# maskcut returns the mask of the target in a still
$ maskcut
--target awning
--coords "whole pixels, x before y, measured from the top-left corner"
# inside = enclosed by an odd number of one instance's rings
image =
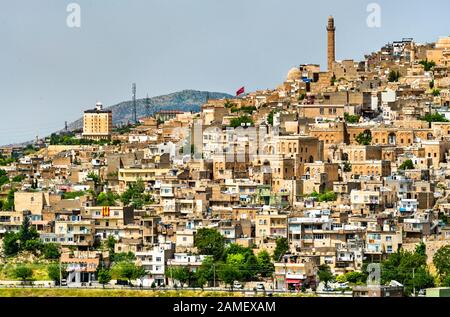
[[[297,279],[286,279],[286,283],[291,284],[295,283],[297,284],[302,282],[301,280]]]

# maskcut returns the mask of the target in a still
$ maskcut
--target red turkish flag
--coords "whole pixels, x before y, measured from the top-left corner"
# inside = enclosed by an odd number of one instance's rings
[[[238,91],[237,89],[236,96],[238,96],[244,93],[245,91],[244,85],[243,87],[241,87]]]

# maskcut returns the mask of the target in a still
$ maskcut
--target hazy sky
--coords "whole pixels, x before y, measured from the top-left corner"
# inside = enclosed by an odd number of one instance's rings
[[[0,0],[0,104],[1,108],[0,145],[32,139],[37,135],[42,136],[64,127],[64,121],[71,121],[80,117],[83,110],[90,108],[98,101],[111,105],[130,98],[132,82],[137,82],[137,97],[153,96],[185,89],[206,90],[233,93],[244,84],[247,91],[274,87],[281,83],[290,68],[303,63],[319,63],[324,67],[326,60],[326,19],[331,14],[335,17],[337,46],[337,59],[353,58],[362,59],[364,54],[378,49],[385,43],[405,37],[412,37],[419,42],[435,41],[438,37],[450,35],[450,3],[446,0],[430,0],[426,1],[400,0],[369,1],[363,0],[326,1],[278,0],[83,0],[74,1],[53,0]],[[81,9],[81,28],[67,27],[67,4],[77,2]],[[377,2],[381,9],[381,28],[367,27],[367,4]]]

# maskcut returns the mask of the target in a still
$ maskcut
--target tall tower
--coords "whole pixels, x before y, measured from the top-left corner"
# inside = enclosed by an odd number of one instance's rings
[[[333,63],[334,61],[335,63],[335,31],[334,18],[330,15],[328,19],[327,30],[328,35],[327,54],[327,59],[328,71],[332,71]]]

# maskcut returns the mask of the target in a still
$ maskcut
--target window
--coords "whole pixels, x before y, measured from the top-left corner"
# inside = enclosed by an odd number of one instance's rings
[[[392,241],[392,236],[386,236],[386,241]]]

